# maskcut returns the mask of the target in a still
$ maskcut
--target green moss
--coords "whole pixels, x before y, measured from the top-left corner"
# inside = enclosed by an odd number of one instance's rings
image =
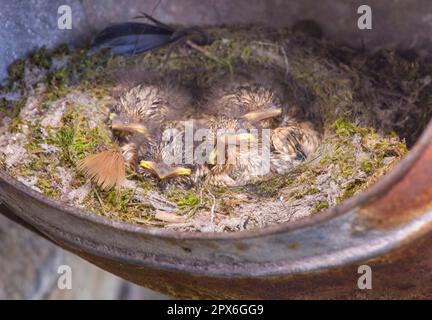
[[[126,189],[128,188],[118,189],[114,188],[108,191],[100,191],[103,198],[104,199],[106,200],[105,203],[111,206],[117,211],[122,212],[126,212],[128,207],[127,204],[130,202],[134,192],[134,189]]]
[[[50,53],[47,48],[44,46],[34,51],[29,54],[29,61],[34,65],[43,68],[47,69],[50,67],[52,58]]]
[[[61,192],[58,187],[53,184],[54,181],[53,178],[48,176],[44,178],[42,177],[39,178],[35,186],[39,188],[45,196],[47,196],[51,198],[56,198],[61,195]]]
[[[4,98],[0,98],[0,119],[4,118],[3,117],[8,115],[8,104],[6,99]]]
[[[10,82],[19,81],[23,80],[25,69],[25,61],[21,59],[18,59],[12,63],[8,68],[8,81]]]
[[[107,66],[108,56],[103,54],[103,52],[99,52],[92,55],[88,55],[88,49],[77,50],[77,51],[73,53],[68,64],[67,70],[68,74],[68,79],[73,83],[78,82],[82,85],[91,85],[93,86],[97,83],[101,82],[106,83],[108,79],[105,74],[104,69]]]
[[[363,180],[357,180],[353,182],[351,182],[349,183],[342,192],[340,197],[338,197],[337,202],[342,202],[342,201],[351,197],[360,191],[364,189],[365,183],[367,181]]]
[[[45,141],[44,140],[43,134],[40,128],[40,125],[41,124],[37,123],[33,125],[29,125],[29,133],[27,136],[27,141],[25,145],[24,146],[26,150],[30,153],[34,152],[38,147],[39,148],[41,142]]]
[[[367,174],[371,174],[375,171],[376,167],[374,161],[372,161],[368,159],[367,159],[361,162],[361,169]]]
[[[9,131],[13,133],[14,132],[18,132],[20,131],[20,127],[22,124],[23,123],[20,117],[18,116],[17,116],[12,119],[12,120],[9,127]]]
[[[116,188],[108,190],[102,190],[99,188],[94,188],[90,194],[86,197],[85,202],[92,211],[108,217],[125,221],[132,223],[140,223],[152,221],[155,212],[149,204],[138,203],[134,202],[133,197],[135,190],[127,188],[119,189]]]
[[[201,200],[194,190],[186,190],[178,188],[171,188],[166,194],[166,198],[170,201],[174,202],[178,205],[180,210],[185,213],[189,213],[193,212],[198,209],[201,204]]]
[[[76,105],[68,108],[63,115],[62,120],[63,126],[56,132],[48,137],[48,142],[57,146],[61,151],[61,160],[66,164],[70,166],[76,165],[76,163],[87,155],[95,153],[100,150],[112,148],[111,134],[108,128],[102,124],[99,125],[94,128],[89,128],[87,120],[83,112],[79,112],[82,106]]]
[[[258,182],[245,187],[244,189],[257,195],[261,197],[273,197],[277,196],[280,190],[285,187],[293,183],[294,179],[292,174],[287,174],[285,175],[279,175],[267,180]]]
[[[62,67],[50,73],[49,73],[47,78],[49,83],[56,86],[61,86],[63,87],[67,85],[69,78],[69,73],[67,67]]]
[[[64,43],[57,46],[57,47],[53,49],[52,54],[52,55],[56,57],[60,56],[64,56],[65,55],[70,54],[70,50],[68,45]]]
[[[139,187],[142,189],[145,194],[147,194],[149,191],[154,190],[157,188],[157,183],[153,180],[155,179],[147,178],[143,180],[145,181],[139,183]]]
[[[317,213],[325,209],[328,209],[329,207],[329,203],[326,201],[318,201],[315,206],[314,211],[314,213]]]
[[[363,137],[367,133],[367,129],[359,127],[355,125],[348,120],[344,118],[338,118],[332,125],[332,127],[339,136],[343,138],[349,137],[354,135],[355,134],[359,134]]]

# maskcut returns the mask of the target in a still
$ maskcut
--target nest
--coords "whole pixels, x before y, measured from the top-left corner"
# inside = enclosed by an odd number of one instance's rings
[[[166,49],[130,57],[117,57],[104,54],[88,55],[86,49],[71,50],[65,44],[51,51],[42,48],[32,53],[25,59],[17,61],[9,67],[9,78],[0,91],[0,168],[24,184],[59,202],[114,219],[136,224],[163,227],[181,231],[224,232],[261,228],[273,224],[293,221],[319,213],[364,190],[392,168],[405,154],[418,137],[431,115],[432,93],[430,66],[417,61],[415,54],[386,50],[372,54],[335,45],[317,37],[306,29],[278,30],[255,27],[213,28],[208,30],[216,40],[210,46],[177,48],[165,62]],[[157,81],[164,79],[193,88],[197,100],[209,88],[222,81],[241,78],[263,81],[274,89],[294,117],[309,120],[322,132],[323,140],[315,155],[285,174],[235,188],[202,187],[159,189],[154,179],[129,172],[125,186],[120,189],[101,190],[76,169],[78,162],[89,155],[113,147],[113,136],[108,124],[111,108],[120,94],[145,78]]]

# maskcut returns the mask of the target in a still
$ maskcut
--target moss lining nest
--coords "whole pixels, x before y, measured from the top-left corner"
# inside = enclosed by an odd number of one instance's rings
[[[0,91],[0,168],[25,184],[55,200],[115,219],[139,224],[157,226],[186,231],[234,231],[264,227],[271,224],[296,220],[322,211],[367,188],[396,164],[421,132],[432,112],[431,66],[397,52],[388,50],[370,54],[338,46],[316,37],[299,27],[289,30],[278,30],[254,27],[214,28],[209,30],[216,40],[209,46],[194,48],[186,47],[178,48],[165,63],[166,48],[133,57],[115,57],[104,54],[88,55],[86,49],[72,50],[64,45],[50,51],[42,47],[24,59],[18,60],[9,67],[9,78]],[[132,68],[138,74],[150,74],[195,88],[199,96],[199,89],[209,88],[222,79],[248,74],[266,78],[277,87],[282,100],[287,103],[293,116],[308,119],[321,128],[324,138],[315,156],[286,174],[242,187],[232,188],[194,188],[187,190],[175,188],[162,192],[153,180],[129,172],[126,187],[104,191],[95,186],[76,170],[77,162],[92,153],[110,148],[113,140],[108,124],[110,108],[122,87],[118,80],[120,73],[126,69],[130,78]]]

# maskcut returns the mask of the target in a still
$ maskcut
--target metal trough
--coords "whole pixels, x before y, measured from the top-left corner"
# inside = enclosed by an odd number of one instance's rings
[[[421,298],[432,298],[432,176],[432,121],[405,159],[389,174],[368,190],[321,214],[296,223],[278,225],[260,230],[227,234],[201,233],[184,233],[117,222],[54,202],[6,175],[0,171],[0,198],[3,202],[1,212],[45,237],[104,269],[140,285],[175,296],[189,298]],[[165,15],[175,21],[177,11],[180,23],[184,17],[180,14],[200,1],[184,0],[185,6],[175,11],[173,1],[162,2],[159,17]],[[89,24],[91,14],[107,15],[111,7],[115,19],[124,19],[124,15],[114,15],[125,6],[117,4],[114,11],[114,0],[108,4],[96,1],[102,11],[81,7]],[[373,269],[373,290],[360,290],[357,285],[359,266],[367,264]],[[287,11],[300,7],[306,9],[311,8],[310,1],[292,1],[281,6]],[[357,1],[331,1],[333,6],[355,10],[351,15],[355,18]],[[249,22],[270,21],[268,16],[261,18],[260,13],[249,9]],[[226,22],[240,22],[228,14],[230,8],[227,1],[222,1],[220,11],[227,13]],[[412,9],[419,13],[428,5],[423,1],[413,1]],[[130,5],[138,11],[147,9],[150,5],[141,6],[135,1],[119,1]],[[342,32],[333,35],[333,27],[329,27],[330,33],[338,40],[349,36]],[[216,18],[211,16],[193,23],[218,22]],[[278,11],[272,8],[276,23],[284,21]],[[319,9],[311,9],[306,15],[319,18]],[[239,0],[239,9],[247,3]],[[391,13],[382,19],[393,19]],[[420,43],[423,49],[431,44]],[[55,1],[41,1],[47,3],[58,3]],[[9,2],[4,4],[12,10]],[[263,5],[263,1],[253,1]]]

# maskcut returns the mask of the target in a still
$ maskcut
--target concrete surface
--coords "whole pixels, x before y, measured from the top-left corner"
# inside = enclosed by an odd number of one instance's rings
[[[91,38],[96,32],[111,22],[127,20],[132,18],[143,11],[150,13],[160,1],[153,15],[167,23],[177,23],[187,25],[249,23],[270,24],[276,26],[290,26],[301,19],[312,19],[321,24],[326,35],[338,41],[357,46],[362,44],[373,49],[384,47],[419,48],[426,54],[432,47],[432,0],[412,0],[408,1],[390,0],[367,1],[359,0],[293,0],[289,1],[279,0],[220,0],[216,1],[206,0],[96,0],[90,1],[68,0],[38,0],[20,1],[0,0],[0,43],[5,44],[0,47],[0,80],[5,77],[7,65],[33,48],[45,45],[49,47],[62,42],[69,41],[75,43]],[[357,8],[363,4],[368,4],[372,7],[373,17],[373,30],[357,30]],[[72,10],[73,26],[72,30],[60,30],[57,26],[57,8],[63,4],[69,4]]]
[[[0,301],[6,299],[48,299],[52,300],[69,299],[167,299],[168,297],[150,290],[136,286],[113,275],[60,248],[11,221],[0,214]],[[58,268],[63,265],[70,266],[72,273],[71,279],[72,289],[59,289],[58,284],[59,275]],[[0,213],[2,209],[0,204]]]

